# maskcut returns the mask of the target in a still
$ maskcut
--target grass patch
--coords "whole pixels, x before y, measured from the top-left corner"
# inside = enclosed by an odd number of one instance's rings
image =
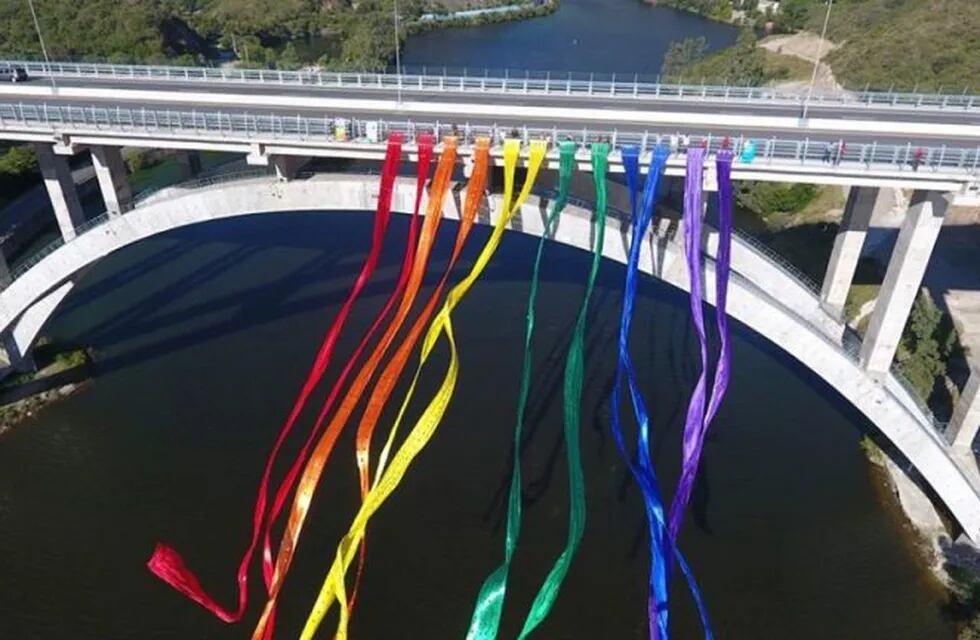
[[[847,299],[845,303],[845,317],[849,322],[854,320],[864,305],[877,297],[881,286],[877,284],[852,284],[848,292]],[[870,313],[865,319],[870,318]],[[863,333],[859,328],[859,333]]]
[[[775,232],[800,226],[822,223],[836,222],[840,219],[845,204],[845,200],[842,190],[836,186],[817,186],[809,185],[809,197],[801,202],[800,208],[794,211],[772,211],[761,217],[767,228],[771,231]]]
[[[129,177],[129,181],[134,194],[145,190],[164,187],[181,182],[184,178],[180,164],[175,158],[169,157],[161,162],[135,171]],[[202,170],[208,170],[227,161],[229,154],[211,151],[200,151]]]
[[[25,372],[6,377],[0,384],[0,390],[10,389],[72,369],[88,364],[90,360],[86,350],[81,348],[58,351],[54,351],[55,347],[48,345],[41,345],[35,348],[34,356],[40,367],[38,370]]]
[[[801,81],[808,81],[812,75],[813,65],[799,57],[778,53],[765,49],[763,49],[765,57],[764,64],[765,75],[770,83]]]
[[[980,70],[980,31],[976,28],[980,21],[980,3],[975,0],[862,0],[836,3],[830,21],[829,38],[843,45],[827,57],[836,78],[848,88],[859,88],[912,90],[958,92],[967,87],[976,88]],[[812,2],[807,28],[819,34],[824,14],[822,3]]]

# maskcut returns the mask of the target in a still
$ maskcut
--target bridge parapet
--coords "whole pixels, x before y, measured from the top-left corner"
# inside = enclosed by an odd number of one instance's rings
[[[707,84],[680,84],[660,82],[660,78],[650,76],[519,70],[499,70],[454,68],[431,71],[427,68],[406,67],[403,73],[333,72],[310,69],[298,71],[212,67],[134,65],[86,62],[47,62],[28,60],[6,60],[1,62],[23,67],[32,75],[66,79],[141,80],[159,82],[263,85],[420,93],[462,93],[471,92],[562,97],[613,98],[647,101],[719,102],[729,104],[736,102],[799,106],[807,96],[806,92],[793,89]],[[810,105],[852,108],[884,108],[919,112],[942,111],[980,112],[980,97],[965,92],[956,94],[862,90],[858,91],[814,91],[809,99]]]
[[[255,155],[255,148],[270,156],[315,156],[382,160],[385,151],[381,139],[392,131],[407,135],[406,151],[412,155],[414,134],[424,131],[462,137],[461,157],[471,156],[472,149],[466,142],[485,135],[496,142],[514,134],[524,139],[575,140],[585,145],[598,140],[609,141],[617,148],[632,143],[648,154],[656,144],[670,146],[673,152],[666,168],[666,175],[681,176],[686,170],[685,149],[700,146],[712,154],[729,145],[739,155],[733,170],[733,179],[906,188],[939,191],[976,196],[980,191],[980,147],[926,146],[875,142],[844,144],[829,138],[801,138],[678,134],[669,129],[616,128],[512,127],[489,123],[458,122],[293,116],[222,111],[67,106],[62,104],[0,103],[0,139],[97,146],[105,145],[212,150]],[[618,149],[610,157],[611,171],[623,171]],[[577,156],[580,167],[589,170],[589,154],[584,150]],[[492,160],[501,164],[503,154],[498,146],[491,151]],[[557,151],[549,154],[549,165],[557,168]]]

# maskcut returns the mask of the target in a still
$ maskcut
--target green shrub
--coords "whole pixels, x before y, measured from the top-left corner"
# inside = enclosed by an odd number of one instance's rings
[[[799,212],[807,206],[817,195],[818,189],[815,185],[805,184],[787,184],[760,182],[740,182],[737,189],[736,197],[740,206],[764,218],[768,217],[774,214],[790,214]]]
[[[131,174],[153,166],[159,163],[151,152],[147,150],[129,149],[124,152],[124,161],[128,169]]]

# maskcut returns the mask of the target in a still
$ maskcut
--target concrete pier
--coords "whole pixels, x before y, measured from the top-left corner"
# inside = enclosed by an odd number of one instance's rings
[[[953,415],[946,432],[947,441],[955,448],[969,451],[980,428],[980,367],[974,365],[969,378],[954,409]]]
[[[824,278],[821,293],[821,304],[829,312],[837,317],[842,317],[848,293],[851,286],[862,251],[870,222],[877,203],[881,201],[881,189],[874,187],[852,187],[849,192],[841,225],[835,240]]]
[[[53,148],[48,144],[37,143],[34,146],[43,180],[63,238],[67,243],[76,237],[75,228],[84,221],[83,211],[66,157],[55,154]]]
[[[301,168],[309,162],[310,156],[275,155],[270,157],[271,163],[275,170],[278,181],[286,181],[294,179]]]
[[[129,210],[132,206],[132,192],[126,176],[126,169],[119,147],[93,146],[90,150],[94,169],[107,211],[110,215],[119,215]]]
[[[919,292],[921,284],[947,210],[951,203],[951,195],[933,191],[916,191],[913,195],[888,266],[884,280],[871,317],[868,330],[863,342],[860,357],[862,363],[866,370],[872,373],[884,373],[889,370],[913,304]]]
[[[7,367],[11,370],[18,372],[23,372],[35,369],[35,364],[32,351],[23,352],[12,331],[6,330],[0,336],[0,348],[2,346],[3,356],[0,356],[0,368]]]
[[[176,159],[180,167],[181,180],[187,180],[200,174],[202,167],[200,153],[195,150],[183,150],[177,152]]]

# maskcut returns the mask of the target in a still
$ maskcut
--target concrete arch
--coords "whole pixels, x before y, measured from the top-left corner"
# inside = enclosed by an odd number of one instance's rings
[[[980,543],[980,488],[952,455],[949,447],[908,398],[887,381],[876,381],[864,371],[840,341],[843,327],[820,310],[816,295],[747,244],[737,241],[733,247],[733,273],[729,295],[729,314],[780,347],[826,381],[859,410],[909,459],[946,505],[970,538]],[[158,194],[125,215],[114,217],[46,256],[0,294],[0,331],[34,337],[55,311],[77,273],[109,253],[159,233],[201,222],[250,214],[310,210],[374,210],[377,197],[377,177],[355,175],[319,175],[306,180],[279,182],[267,177],[243,180],[196,189],[172,188]],[[682,243],[669,224],[662,224],[647,238],[641,252],[641,270],[683,290],[689,289]],[[554,241],[589,250],[593,237],[590,209],[573,204],[566,209],[558,224]],[[547,202],[532,196],[511,222],[511,230],[541,236]],[[611,215],[603,251],[605,257],[622,263],[626,262],[629,222]],[[414,201],[414,179],[397,182],[392,210],[410,212]],[[714,305],[714,263],[708,259],[706,275],[706,300]],[[498,198],[492,196],[489,211],[480,215],[479,223],[494,223],[500,211]],[[459,198],[447,198],[443,213],[450,219],[459,217]],[[706,238],[707,254],[714,255],[715,238]]]

